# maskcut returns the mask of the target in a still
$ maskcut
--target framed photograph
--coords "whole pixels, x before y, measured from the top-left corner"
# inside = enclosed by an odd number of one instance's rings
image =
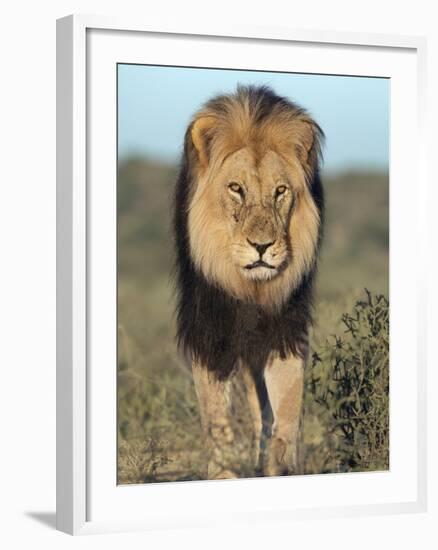
[[[95,17],[69,16],[57,22],[57,529],[71,534],[212,525],[216,523],[425,511],[426,482],[425,248],[426,179],[424,174],[425,42],[420,38],[273,29],[210,29],[150,28],[139,23]]]

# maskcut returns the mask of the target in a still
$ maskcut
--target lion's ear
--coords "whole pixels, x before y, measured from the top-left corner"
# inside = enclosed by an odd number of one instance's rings
[[[319,153],[320,149],[320,141],[322,133],[318,125],[310,119],[306,119],[304,120],[299,120],[296,125],[296,146],[297,154],[302,164],[312,165]]]
[[[202,116],[195,120],[191,129],[191,138],[194,146],[198,154],[200,164],[204,169],[207,167],[209,160],[209,146],[213,135],[213,131],[217,121],[216,117],[207,115],[206,116]]]

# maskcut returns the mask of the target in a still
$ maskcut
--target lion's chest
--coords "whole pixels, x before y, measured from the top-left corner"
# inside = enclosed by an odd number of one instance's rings
[[[234,351],[234,356],[249,364],[254,368],[263,368],[273,352],[283,357],[292,352],[306,356],[308,341],[307,335],[309,319],[306,312],[294,307],[286,308],[276,314],[272,314],[255,305],[242,304],[235,310],[234,329],[225,340],[224,344]]]

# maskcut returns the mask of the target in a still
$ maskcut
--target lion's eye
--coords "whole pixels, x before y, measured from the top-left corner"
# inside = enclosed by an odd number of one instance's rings
[[[276,198],[280,197],[280,196],[284,195],[287,189],[287,187],[283,185],[281,185],[276,188],[276,192],[275,194]]]
[[[239,194],[242,198],[244,195],[243,187],[236,182],[231,182],[228,186],[229,189],[234,193]]]

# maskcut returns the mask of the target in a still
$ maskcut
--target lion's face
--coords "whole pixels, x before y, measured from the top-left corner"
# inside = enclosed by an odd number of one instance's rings
[[[187,139],[192,149],[193,186],[191,190],[188,214],[188,231],[191,256],[196,266],[208,280],[219,285],[231,295],[269,307],[280,306],[311,268],[315,259],[320,224],[319,211],[312,197],[308,182],[310,166],[309,159],[316,139],[313,124],[309,118],[297,116],[292,109],[270,113],[263,124],[256,124],[243,103],[231,103],[225,112],[203,112],[197,117],[189,130]]]
[[[243,148],[226,158],[214,183],[217,188],[217,198],[220,208],[218,212],[227,226],[227,242],[222,250],[217,251],[224,262],[230,262],[244,277],[254,281],[266,281],[275,277],[286,268],[291,258],[291,250],[288,235],[288,228],[294,200],[294,190],[290,180],[290,170],[280,156],[275,151],[266,151],[259,163],[249,148]]]

